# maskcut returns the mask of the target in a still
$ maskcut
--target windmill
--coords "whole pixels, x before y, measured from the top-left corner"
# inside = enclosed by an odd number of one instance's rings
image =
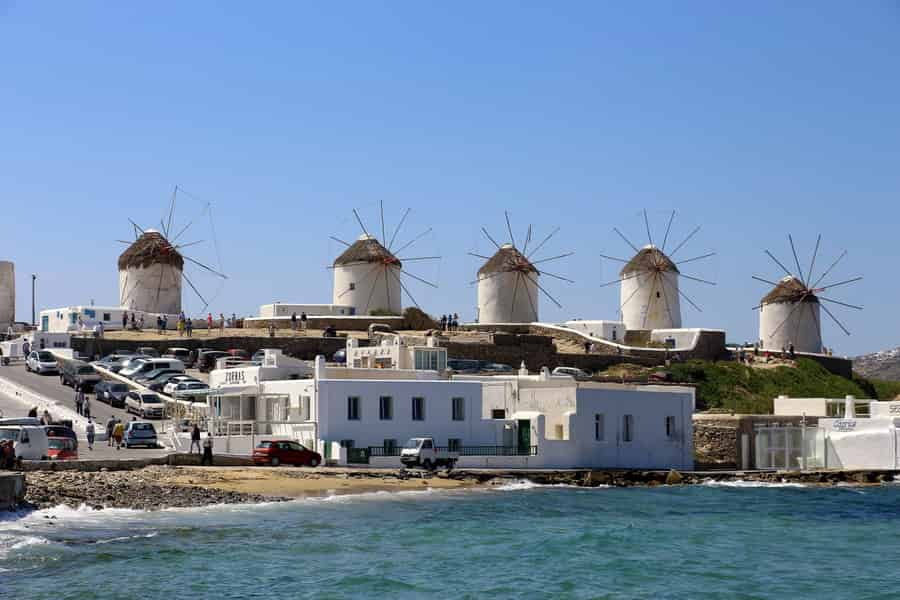
[[[432,231],[431,227],[405,243],[398,242],[398,237],[411,209],[405,211],[386,246],[366,227],[357,210],[353,209],[353,214],[362,232],[353,244],[333,236],[329,237],[347,247],[335,260],[331,267],[333,271],[333,304],[352,306],[357,314],[386,313],[399,316],[402,311],[402,293],[406,294],[415,306],[420,307],[403,280],[405,276],[437,289],[436,284],[405,269],[403,263],[440,260],[441,256],[419,256],[397,257]],[[381,241],[386,239],[386,234],[383,202],[380,202]]]
[[[666,248],[676,212],[671,212],[660,247],[654,243],[646,208],[643,212],[643,219],[649,243],[638,249],[617,227],[612,230],[636,252],[630,260],[600,254],[603,259],[624,263],[617,279],[604,283],[601,287],[621,284],[619,312],[627,330],[677,329],[682,326],[680,299],[684,299],[700,313],[702,309],[680,289],[679,282],[681,278],[713,286],[714,282],[683,273],[678,266],[716,256],[714,251],[682,260],[674,260],[675,256],[700,230],[700,225],[693,229],[684,239],[667,254]]]
[[[129,310],[160,314],[179,314],[182,310],[182,279],[186,282],[203,304],[198,313],[206,312],[210,301],[199,290],[193,279],[186,272],[186,265],[198,268],[200,273],[194,276],[198,281],[207,274],[223,281],[228,277],[221,273],[220,263],[215,269],[185,254],[184,249],[201,243],[205,240],[178,243],[180,238],[197,222],[208,216],[212,242],[218,258],[218,246],[212,219],[212,204],[207,202],[198,216],[191,220],[174,234],[176,226],[175,213],[178,194],[190,195],[176,185],[172,195],[167,218],[160,221],[160,229],[143,228],[129,218],[136,239],[132,241],[117,240],[129,246],[118,258],[120,301],[120,306]]]
[[[540,283],[540,277],[544,275],[570,283],[575,283],[571,279],[539,269],[536,265],[554,261],[573,255],[574,251],[536,260],[532,259],[561,228],[556,228],[529,252],[529,247],[532,241],[533,227],[529,224],[522,249],[517,248],[508,213],[504,212],[510,241],[499,244],[483,226],[480,230],[498,250],[490,257],[471,252],[469,254],[486,261],[478,271],[476,280],[470,283],[478,285],[478,322],[483,323],[527,323],[539,321],[539,293],[543,293],[556,307],[563,307]]]
[[[819,252],[822,236],[818,236],[808,270],[804,273],[791,235],[787,235],[797,270],[794,274],[768,250],[764,251],[786,275],[776,282],[754,275],[753,279],[774,286],[752,310],[759,310],[760,343],[763,349],[783,351],[792,347],[799,352],[822,353],[822,342],[820,309],[824,311],[847,336],[851,332],[839,321],[825,303],[859,310],[863,307],[826,297],[824,293],[834,288],[860,281],[863,277],[854,277],[833,283],[822,283],[847,254],[846,249],[819,276],[815,277],[815,265]]]

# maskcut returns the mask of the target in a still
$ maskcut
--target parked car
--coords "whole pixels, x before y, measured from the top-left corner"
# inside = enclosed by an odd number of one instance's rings
[[[478,373],[481,368],[481,362],[477,360],[465,359],[447,359],[447,368],[455,373],[466,374],[471,374]]]
[[[206,351],[199,355],[196,367],[201,373],[207,373],[215,369],[216,361],[222,358],[227,358],[230,356],[227,352],[219,351]]]
[[[581,369],[573,367],[556,367],[552,372],[553,375],[564,375],[572,377],[577,381],[587,381],[593,378],[591,374]]]
[[[429,437],[410,438],[401,450],[401,463],[405,466],[417,466],[431,470],[443,466],[452,469],[459,457],[459,452],[452,452],[447,448],[437,447],[433,438]]]
[[[94,391],[98,400],[106,403],[113,407],[125,408],[125,397],[130,390],[129,386],[123,383],[108,381],[102,381],[95,386]]]
[[[139,365],[148,360],[150,360],[150,357],[139,355],[134,355],[121,362],[121,364],[117,367],[112,367],[109,369],[115,373],[124,375],[123,371],[132,369],[136,369]]]
[[[85,362],[73,360],[59,361],[60,384],[68,385],[74,388],[80,387],[87,390],[93,389],[95,385],[101,381],[101,377],[91,365]]]
[[[265,354],[265,349],[258,350],[252,355],[251,360],[252,362],[257,363],[261,365],[264,360]]]
[[[125,407],[127,412],[135,414],[143,418],[163,418],[165,411],[165,405],[156,393],[139,392],[133,391],[126,394]]]
[[[164,392],[166,386],[175,381],[180,381],[183,379],[194,380],[194,378],[183,373],[179,372],[171,372],[173,373],[168,373],[155,378],[152,382],[148,382],[145,386],[149,389],[156,392]]]
[[[204,383],[201,381],[191,376],[183,374],[179,374],[169,379],[163,387],[161,391],[165,394],[171,396],[174,391],[176,386],[181,383],[192,382]]]
[[[167,381],[168,377],[183,373],[183,371],[174,369],[164,368],[149,371],[145,373],[141,373],[133,379],[135,382],[141,385],[148,386],[153,383],[164,381]]]
[[[194,382],[181,382],[176,385],[171,395],[176,399],[194,402],[205,402],[206,398],[210,391],[208,385],[202,382],[196,381]]]
[[[67,438],[72,440],[74,444],[74,447],[77,451],[78,443],[77,436],[73,429],[70,426],[55,424],[53,425],[45,425],[43,428],[48,438]]]
[[[230,349],[226,352],[232,357],[238,359],[242,361],[251,361],[250,354],[246,350],[240,349]]]
[[[495,363],[486,363],[481,367],[481,371],[489,373],[513,373],[515,370],[510,366],[505,364]]]
[[[48,458],[52,460],[77,460],[78,456],[77,445],[73,439],[66,437],[48,437]]]
[[[181,361],[173,359],[149,358],[142,361],[135,367],[129,367],[119,372],[122,376],[134,379],[155,370],[169,369],[170,370],[184,372],[185,368]]]
[[[146,356],[154,358],[159,358],[160,354],[158,350],[153,347],[137,347],[137,353]]]
[[[58,373],[58,365],[56,357],[48,351],[44,350],[30,352],[26,361],[26,371],[34,372],[40,374]]]
[[[145,421],[131,421],[126,424],[123,438],[126,448],[138,446],[145,446],[150,448],[154,448],[158,447],[157,433],[153,424]]]
[[[321,464],[321,455],[292,440],[274,440],[261,440],[253,451],[252,458],[255,464],[262,465],[269,465],[276,467],[282,464],[291,464],[297,466],[308,466],[315,467]]]
[[[346,364],[346,349],[338,349],[332,357],[332,362],[339,364]]]
[[[191,351],[187,361],[184,363],[187,368],[196,368],[198,365],[199,355],[205,352],[214,350],[210,348],[201,347]]]
[[[173,358],[179,360],[186,365],[191,354],[190,350],[186,348],[176,347],[166,348],[166,351],[162,354],[161,358]]]
[[[393,328],[389,325],[381,323],[371,323],[368,327],[368,337],[371,341],[376,333],[393,333]]]
[[[0,440],[13,440],[16,457],[26,460],[45,460],[49,457],[47,436],[42,426],[32,425],[0,425]]]

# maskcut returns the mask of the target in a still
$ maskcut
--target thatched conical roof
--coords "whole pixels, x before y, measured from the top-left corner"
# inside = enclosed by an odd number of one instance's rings
[[[339,256],[334,260],[333,267],[359,263],[376,263],[391,264],[401,267],[402,262],[398,259],[374,237],[362,234],[357,241],[350,246]]]
[[[642,248],[620,271],[620,276],[624,276],[629,273],[651,271],[680,273],[674,262],[664,253],[655,246],[649,245]]]
[[[148,229],[132,244],[121,254],[118,260],[118,270],[125,270],[129,268],[145,268],[153,264],[169,264],[183,271],[184,260],[180,253],[176,250],[162,234],[155,230]]]
[[[508,272],[519,271],[519,272],[540,274],[537,268],[516,248],[510,244],[503,244],[498,250],[478,271],[479,276],[492,274],[499,272]]]
[[[767,294],[762,298],[760,304],[800,302],[801,298],[805,302],[818,302],[818,298],[813,294],[809,290],[800,280],[792,276],[786,276]]]

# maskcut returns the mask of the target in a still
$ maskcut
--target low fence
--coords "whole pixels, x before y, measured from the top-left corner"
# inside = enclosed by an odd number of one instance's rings
[[[464,446],[451,450],[447,446],[439,447],[434,448],[439,452],[448,452],[457,454],[461,457],[530,456],[537,456],[538,446],[531,446],[527,448],[521,448],[514,446]],[[402,448],[398,446],[394,447],[372,446],[371,447],[355,448],[349,448],[347,462],[354,464],[369,464],[369,458],[400,457]]]

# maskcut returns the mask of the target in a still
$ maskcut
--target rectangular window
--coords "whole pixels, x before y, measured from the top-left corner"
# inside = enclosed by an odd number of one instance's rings
[[[494,419],[505,419],[506,417],[506,410],[504,409],[492,409],[491,412],[491,418]]]
[[[424,398],[422,397],[412,397],[412,420],[417,421],[423,421],[425,418],[424,411],[425,413]]]
[[[301,410],[300,420],[307,421],[311,419],[311,400],[310,396],[301,396],[300,401],[300,412]]]
[[[103,320],[106,321],[110,321],[111,318],[110,313],[103,313]]]
[[[461,397],[453,397],[452,400],[452,420],[457,421],[461,421],[465,420],[465,399]]]
[[[448,452],[459,452],[462,447],[462,443],[461,439],[455,438],[448,438]]]
[[[394,455],[398,445],[396,439],[383,439],[383,451],[386,456],[390,456]]]
[[[634,432],[633,431],[634,419],[633,415],[627,414],[623,416],[622,437],[622,442],[629,442],[633,441]]]
[[[674,416],[667,416],[665,420],[666,434],[667,438],[672,439],[676,438],[676,422]]]
[[[359,403],[359,397],[348,397],[347,408],[347,420],[360,420]]]
[[[604,414],[595,414],[594,431],[595,437],[595,441],[605,441]]]
[[[340,445],[342,448],[351,449],[355,447],[355,441],[351,439],[340,440]]]
[[[393,406],[392,397],[384,396],[379,398],[379,420],[392,420],[393,416]]]

